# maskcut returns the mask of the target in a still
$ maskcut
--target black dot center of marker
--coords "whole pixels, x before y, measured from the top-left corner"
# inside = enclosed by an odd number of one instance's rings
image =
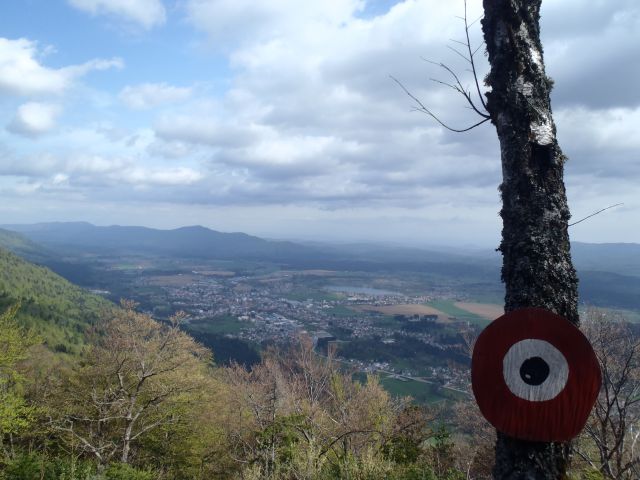
[[[526,384],[534,386],[540,385],[548,378],[550,370],[548,363],[540,357],[531,357],[523,362],[520,368],[520,375],[522,379]]]

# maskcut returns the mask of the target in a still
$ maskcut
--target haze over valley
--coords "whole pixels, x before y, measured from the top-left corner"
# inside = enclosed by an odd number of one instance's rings
[[[392,391],[406,391],[405,381],[411,377],[417,387],[408,390],[421,401],[432,401],[469,392],[467,368],[469,351],[464,339],[465,332],[476,331],[501,314],[503,290],[500,281],[500,256],[489,250],[423,250],[372,244],[312,244],[267,240],[240,233],[223,233],[197,226],[168,230],[118,226],[98,227],[86,222],[13,225],[4,225],[0,233],[0,246],[32,262],[46,267],[94,294],[118,303],[123,297],[138,302],[138,309],[163,322],[180,310],[189,314],[182,327],[214,351],[219,363],[237,361],[250,365],[258,361],[260,352],[270,344],[284,344],[299,334],[309,335],[324,354],[331,345],[340,359],[362,372],[378,372]],[[582,310],[598,307],[622,313],[631,320],[640,320],[640,244],[589,244],[575,243],[572,248],[580,277]],[[61,350],[74,347],[58,340]]]

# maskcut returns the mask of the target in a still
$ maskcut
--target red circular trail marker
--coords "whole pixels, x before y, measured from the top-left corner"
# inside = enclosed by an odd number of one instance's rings
[[[474,395],[483,415],[496,429],[512,437],[532,441],[554,442],[567,441],[577,436],[584,426],[597,397],[601,383],[601,373],[597,359],[589,342],[579,329],[562,317],[544,309],[538,308],[526,308],[507,313],[494,321],[479,335],[474,348],[472,360],[472,386]]]

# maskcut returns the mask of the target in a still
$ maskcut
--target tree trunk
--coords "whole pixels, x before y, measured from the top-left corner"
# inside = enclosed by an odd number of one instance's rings
[[[133,422],[129,421],[126,426],[123,438],[123,444],[121,458],[121,463],[128,463],[129,459],[129,455],[131,443],[131,436],[133,428]]]
[[[526,307],[543,307],[563,316],[575,324],[579,321],[577,309],[577,277],[571,261],[568,231],[569,212],[563,179],[564,156],[558,144],[550,104],[551,81],[545,73],[539,33],[539,15],[541,0],[483,0],[485,14],[482,24],[491,70],[485,82],[492,89],[487,94],[487,108],[500,140],[503,181],[501,187],[503,228],[500,249],[503,255],[502,279],[505,284],[505,311]],[[569,450],[569,445],[521,441],[498,433],[494,474],[495,479],[564,479]]]
[[[125,418],[125,428],[122,441],[123,441],[121,458],[121,462],[125,464],[129,462],[129,457],[131,444],[131,440],[134,426],[141,413],[141,411],[135,414],[133,412],[136,402],[138,396],[133,396],[130,400],[129,410]]]

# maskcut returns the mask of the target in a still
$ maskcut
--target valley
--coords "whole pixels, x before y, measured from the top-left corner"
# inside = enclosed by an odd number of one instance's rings
[[[431,287],[419,276],[345,271],[280,269],[276,266],[262,263],[178,260],[165,258],[131,257],[124,261],[106,256],[93,257],[93,270],[105,272],[95,276],[103,279],[91,289],[117,302],[121,297],[135,300],[142,311],[163,320],[179,310],[189,314],[183,325],[195,338],[211,348],[217,361],[224,364],[232,362],[250,363],[258,359],[257,353],[271,345],[285,344],[297,335],[307,335],[314,340],[319,352],[327,353],[329,349],[350,368],[365,373],[378,373],[384,380],[384,385],[400,393],[407,390],[405,382],[413,380],[420,383],[412,388],[420,396],[426,390],[430,401],[437,401],[468,391],[468,347],[459,333],[464,330],[476,331],[492,319],[487,315],[482,316],[457,306],[471,299],[452,287]],[[220,353],[220,346],[231,341],[236,341],[236,351]],[[484,304],[486,310],[497,309],[497,305]]]
[[[84,288],[87,293],[118,303],[122,299],[134,300],[141,311],[165,322],[179,310],[187,314],[181,327],[214,352],[215,362],[223,366],[237,362],[248,366],[260,362],[260,351],[284,344],[300,334],[312,338],[319,354],[331,353],[353,372],[378,375],[386,388],[399,395],[409,394],[420,401],[436,402],[470,394],[468,371],[470,340],[493,319],[502,314],[502,293],[496,256],[481,253],[452,253],[374,246],[309,246],[264,240],[242,234],[226,234],[190,226],[172,232],[132,227],[96,227],[87,223],[9,226],[20,232],[0,230],[0,245],[31,261],[47,267]],[[583,270],[587,295],[583,308],[593,305],[622,310],[630,320],[636,320],[636,284],[640,279],[632,261],[625,264],[625,268],[606,272]],[[620,277],[626,286],[610,297],[600,283]],[[615,267],[623,264],[621,253],[607,245],[605,259]],[[594,246],[577,245],[577,257],[593,250]],[[607,268],[589,255],[589,268]],[[73,348],[58,339],[60,349]],[[597,296],[588,297],[590,288],[597,290]],[[634,248],[624,245],[624,255]],[[82,344],[78,336],[72,343]]]

